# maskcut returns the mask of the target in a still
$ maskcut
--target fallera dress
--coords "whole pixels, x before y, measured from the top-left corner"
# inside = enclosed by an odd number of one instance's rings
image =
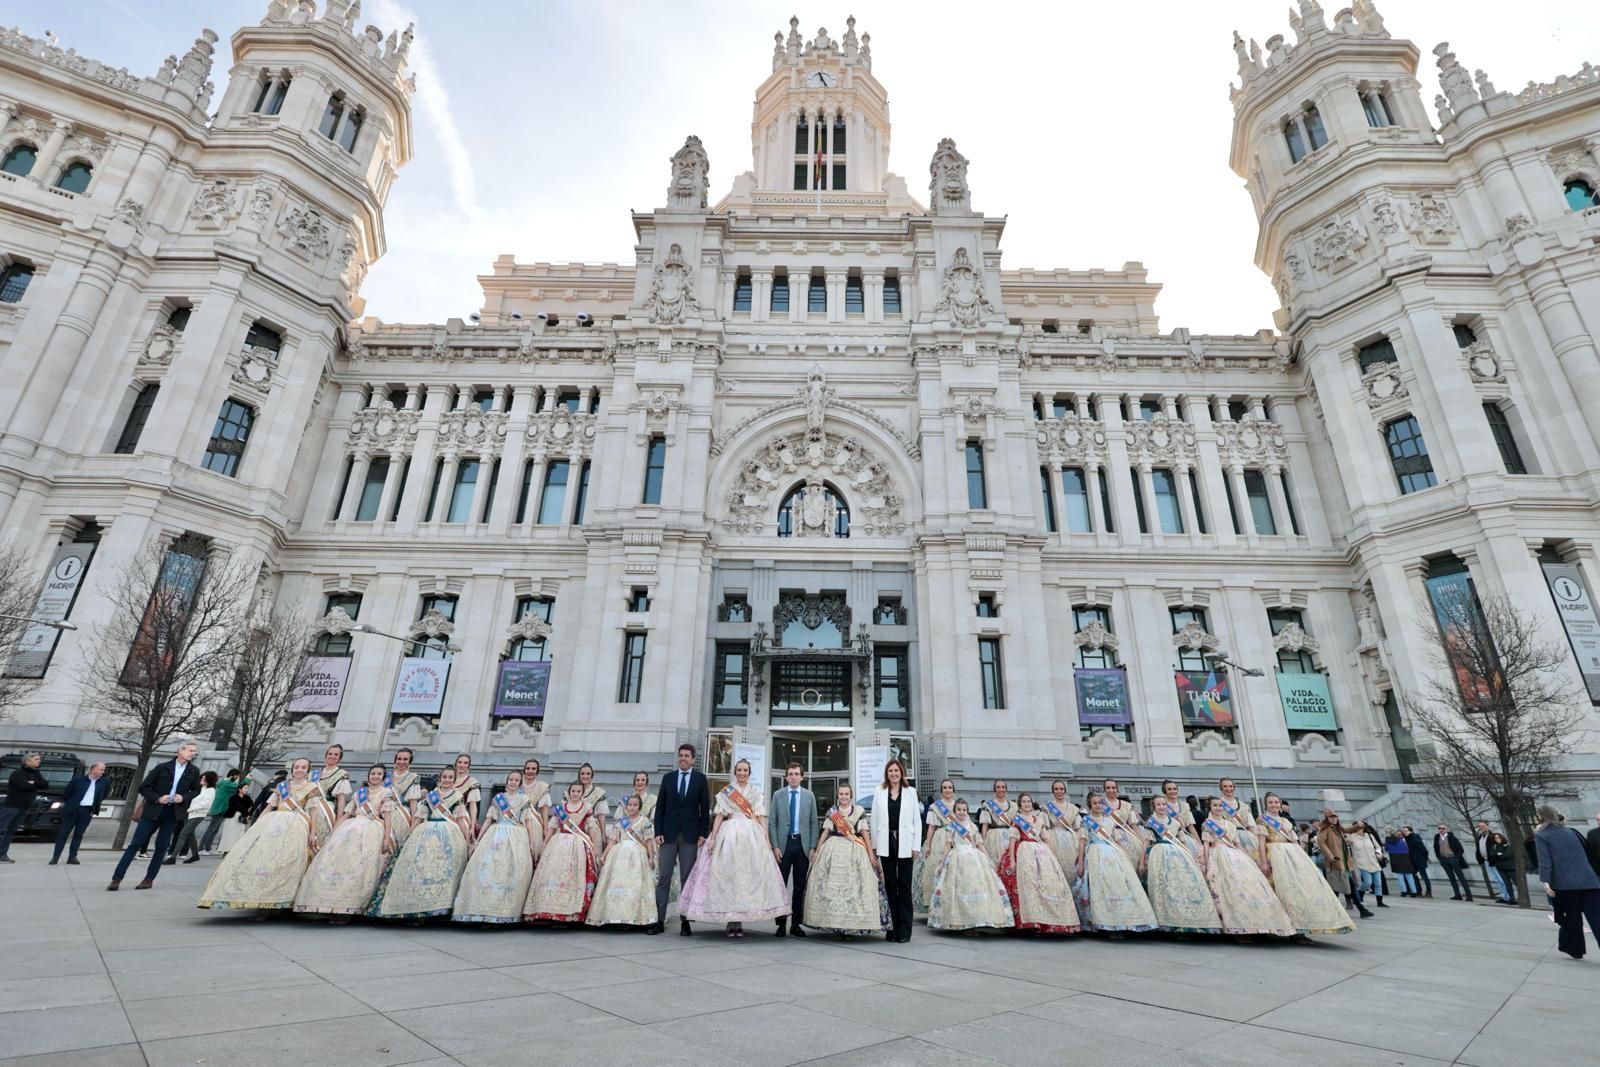
[[[1302,935],[1351,933],[1356,927],[1341,902],[1332,892],[1323,876],[1299,842],[1292,824],[1264,812],[1259,823],[1265,834],[1265,847],[1269,862],[1272,887],[1296,931]]]
[[[982,832],[982,846],[992,865],[998,867],[1001,856],[1009,845],[1011,820],[1019,813],[1016,802],[1008,799],[1002,804],[991,796],[980,804],[976,813],[978,824]]]
[[[1039,812],[1035,822],[1042,827],[1041,839],[1048,846],[1063,870],[1070,876],[1077,868],[1082,846],[1082,840],[1079,834],[1082,811],[1070,801],[1056,802],[1052,796],[1044,801],[1043,810]]]
[[[970,823],[953,819],[938,833],[950,836],[949,845],[936,873],[929,909],[928,927],[935,930],[960,931],[984,928],[1011,929],[1014,925],[1014,913],[1005,887],[978,839],[978,832]]]
[[[888,901],[881,878],[870,854],[870,813],[853,804],[847,812],[836,807],[829,810],[822,824],[829,834],[818,847],[816,860],[809,870],[805,900],[806,925],[814,930],[850,936],[883,933],[892,927]]]
[[[1123,849],[1137,871],[1142,863],[1145,847],[1144,839],[1140,831],[1140,815],[1130,802],[1119,798],[1115,806],[1109,810],[1107,818],[1100,820],[1114,842]]]
[[[535,835],[532,845],[532,858],[536,867],[542,855],[545,842],[543,828],[547,826],[552,802],[548,783],[540,779],[536,779],[531,783],[524,781],[522,792],[529,797],[532,809],[541,832]]]
[[[1182,819],[1168,815],[1152,817],[1145,823],[1149,844],[1146,854],[1146,885],[1148,898],[1160,929],[1168,932],[1214,934],[1222,934],[1222,923],[1198,859],[1196,837],[1184,831]]]
[[[607,829],[608,848],[604,856],[586,924],[593,926],[650,926],[656,921],[655,897],[654,826],[649,818],[642,816],[632,819],[625,815],[620,815]]]
[[[317,783],[320,792],[315,802],[306,805],[312,820],[318,848],[325,842],[332,831],[338,808],[338,798],[351,796],[353,789],[348,773],[340,766],[330,771],[320,767],[312,771],[312,780]]]
[[[295,912],[340,915],[356,915],[366,912],[382,874],[389,850],[385,846],[390,837],[386,820],[395,801],[393,791],[383,785],[373,789],[363,785],[350,803],[348,818],[333,830],[316,854],[301,881],[294,905]]]
[[[760,921],[790,914],[790,900],[766,833],[755,818],[766,810],[762,790],[752,783],[741,788],[734,782],[716,795],[713,815],[723,818],[714,838],[709,840],[683,887],[679,902],[680,915],[687,920],[723,923]]]
[[[470,853],[466,832],[460,822],[466,819],[464,794],[453,788],[445,792],[431,791],[421,800],[426,817],[417,824],[381,881],[369,912],[373,917],[389,919],[416,919],[450,914],[460,876]]]
[[[928,840],[926,849],[917,856],[914,865],[914,912],[924,916],[928,911],[932,895],[934,882],[941,863],[950,846],[951,835],[939,832],[953,817],[949,804],[937,796],[929,806],[925,823],[935,831]]]
[[[403,846],[413,827],[411,813],[420,804],[422,793],[420,778],[417,772],[409,771],[397,777],[390,772],[385,784],[394,792],[395,801],[386,816],[396,852]]]
[[[570,810],[563,804],[555,806],[551,815],[558,832],[547,839],[542,856],[535,869],[523,911],[523,918],[528,921],[581,923],[588,917],[598,878],[597,815],[589,806],[581,802]]]
[[[481,834],[463,871],[452,909],[451,921],[502,924],[519,922],[534,870],[529,828],[542,835],[542,828],[527,796],[518,791],[498,794],[489,807],[490,823]]]
[[[1019,814],[1010,832],[1011,840],[1001,857],[998,873],[1007,890],[1017,928],[1041,933],[1070,934],[1080,932],[1081,924],[1070,882],[1051,850],[1038,836],[1041,832],[1028,815]]]
[[[1081,819],[1084,839],[1083,874],[1075,885],[1080,915],[1087,930],[1110,932],[1140,932],[1156,929],[1157,922],[1149,901],[1139,881],[1136,865],[1118,842],[1111,817],[1086,814]]]
[[[1248,804],[1236,795],[1232,801],[1222,798],[1224,816],[1223,825],[1233,831],[1230,835],[1235,844],[1239,845],[1259,865],[1261,859],[1260,852],[1260,842],[1256,833],[1256,821]]]
[[[322,802],[317,784],[305,779],[282,782],[269,801],[269,807],[250,827],[214,871],[197,903],[201,908],[282,910],[291,908],[312,854],[312,818],[306,809]]]
[[[1207,856],[1206,871],[1208,881],[1225,933],[1232,935],[1263,935],[1289,937],[1297,932],[1267,879],[1251,856],[1238,841],[1238,832],[1233,827],[1208,818],[1201,827]]]

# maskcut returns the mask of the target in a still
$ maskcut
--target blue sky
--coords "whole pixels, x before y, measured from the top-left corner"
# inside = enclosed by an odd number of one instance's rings
[[[387,31],[415,18],[419,88],[414,104],[415,157],[392,192],[387,211],[388,254],[367,276],[367,313],[392,321],[435,321],[472,312],[481,302],[476,279],[503,252],[523,261],[632,261],[630,212],[663,202],[669,158],[689,132],[701,136],[710,157],[713,201],[750,165],[750,111],[755,86],[769,74],[772,37],[796,13],[808,38],[824,25],[837,38],[849,13],[872,38],[875,74],[888,89],[894,123],[890,167],[924,200],[928,159],[940,137],[952,136],[969,160],[975,207],[1009,219],[1003,246],[1006,267],[1114,268],[1138,259],[1164,288],[1157,305],[1163,328],[1244,334],[1269,325],[1276,299],[1252,260],[1256,226],[1247,195],[1227,165],[1232,113],[1226,87],[1237,76],[1230,32],[1261,40],[1288,31],[1285,0],[1014,3],[850,2],[819,8],[761,2],[517,2],[506,0],[365,0],[362,19]],[[1431,47],[1445,39],[1469,69],[1482,67],[1505,90],[1575,72],[1585,58],[1600,63],[1600,8],[1555,0],[1378,0],[1390,32],[1419,45],[1425,101],[1439,90]],[[0,3],[0,21],[35,35],[52,29],[63,46],[139,73],[153,73],[167,53],[182,53],[203,25],[220,33],[218,81],[227,76],[229,35],[264,14],[267,0],[82,0],[72,5]],[[1342,3],[1324,3],[1329,19]]]

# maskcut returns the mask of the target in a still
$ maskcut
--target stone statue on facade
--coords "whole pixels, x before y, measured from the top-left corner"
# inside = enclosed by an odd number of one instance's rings
[[[838,508],[829,491],[819,477],[812,475],[807,478],[805,487],[801,492],[796,508],[797,524],[796,534],[801,537],[829,538],[833,535]]]
[[[959,247],[944,275],[940,300],[935,310],[936,316],[946,318],[956,326],[975,328],[996,314],[985,292],[982,277],[973,265],[965,247]]]
[[[708,206],[709,172],[708,157],[699,138],[689,134],[684,144],[671,158],[672,176],[668,192],[668,207],[704,210]]]
[[[957,150],[953,138],[944,138],[939,143],[930,163],[930,211],[936,215],[971,214],[970,191],[967,181],[968,160]]]
[[[672,243],[667,255],[656,271],[646,305],[652,322],[672,324],[683,322],[690,314],[698,311],[691,276],[680,244]]]
[[[801,393],[805,406],[808,431],[819,432],[823,429],[826,406],[832,392],[826,387],[824,374],[820,367],[813,367],[808,376],[807,383]]]

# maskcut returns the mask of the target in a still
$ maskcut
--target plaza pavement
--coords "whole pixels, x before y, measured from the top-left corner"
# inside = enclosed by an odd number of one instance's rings
[[[352,1067],[410,1064],[751,1067],[782,1064],[1053,1067],[1063,1064],[1258,1065],[1593,1064],[1600,1044],[1600,950],[1579,964],[1556,952],[1549,914],[1438,899],[1394,902],[1352,935],[1306,946],[1155,939],[964,937],[931,934],[919,926],[911,942],[774,939],[767,924],[751,924],[746,941],[730,942],[708,927],[691,939],[628,933],[322,923],[199,911],[193,904],[216,860],[165,868],[153,891],[135,891],[137,864],[117,894],[105,892],[114,854],[85,850],[82,866],[47,866],[48,845],[17,843],[0,878],[0,1062],[91,1067],[318,1063]]]

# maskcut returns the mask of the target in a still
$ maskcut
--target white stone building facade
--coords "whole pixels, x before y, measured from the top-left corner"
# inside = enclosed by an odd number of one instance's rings
[[[1592,69],[1511,95],[1470,77],[1441,44],[1438,124],[1423,107],[1414,44],[1390,36],[1370,2],[1329,17],[1302,0],[1290,43],[1237,44],[1233,157],[1261,219],[1257,258],[1283,299],[1275,330],[1233,337],[1159,331],[1146,270],[1004,269],[1002,217],[983,214],[954,141],[934,149],[927,190],[889,171],[889,94],[873,75],[870,34],[779,33],[753,108],[751,163],[716,200],[705,150],[693,136],[672,156],[662,208],[636,214],[632,264],[494,262],[473,320],[401,325],[362,317],[361,276],[383,250],[383,203],[410,149],[408,32],[357,31],[351,3],[274,3],[260,24],[237,31],[225,88],[212,102],[212,33],[151,79],[112,70],[8,30],[0,39],[0,526],[45,569],[62,543],[97,540],[70,617],[88,626],[117,568],[153,542],[186,536],[262,565],[261,597],[320,621],[319,651],[349,673],[336,709],[302,717],[297,744],[370,754],[407,744],[431,767],[464,750],[493,768],[536,754],[560,774],[589,759],[607,781],[662,764],[685,738],[710,751],[714,773],[736,743],[778,765],[797,756],[828,792],[862,748],[891,743],[913,758],[919,781],[1117,777],[1135,794],[1173,776],[1187,794],[1246,768],[1308,809],[1320,794],[1373,803],[1405,776],[1417,750],[1394,692],[1425,669],[1426,582],[1462,574],[1535,610],[1561,635],[1550,585],[1559,572],[1587,593],[1600,578],[1600,267],[1600,78]],[[97,734],[73,696],[78,638],[66,634],[0,744],[96,751]],[[504,661],[549,663],[542,717],[500,702]],[[407,637],[446,689],[432,711],[398,691],[408,650],[352,623]],[[1592,793],[1600,746],[1584,738],[1572,794]],[[1205,654],[1221,650],[1263,677],[1219,676]]]

